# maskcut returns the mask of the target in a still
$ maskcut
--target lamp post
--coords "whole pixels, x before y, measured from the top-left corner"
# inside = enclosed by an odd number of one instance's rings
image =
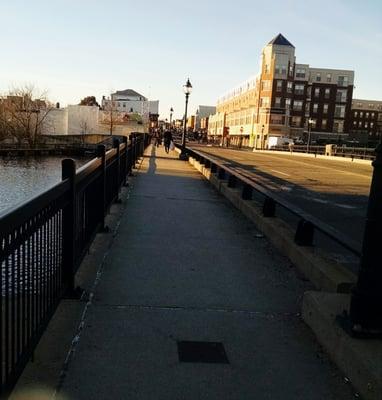
[[[179,158],[182,160],[187,160],[186,151],[186,139],[187,119],[187,114],[188,102],[189,96],[192,91],[192,86],[189,79],[188,79],[185,85],[183,85],[183,89],[185,94],[185,105],[184,124],[183,128],[182,141],[181,152]]]
[[[170,109],[170,127],[171,129],[172,120],[172,116],[174,111],[172,107]]]
[[[310,118],[308,120],[308,134],[307,149],[307,153],[309,153],[311,137],[311,128],[314,122],[314,120]]]

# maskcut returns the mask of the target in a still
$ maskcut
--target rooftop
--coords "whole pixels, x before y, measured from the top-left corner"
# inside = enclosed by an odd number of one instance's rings
[[[290,46],[294,48],[296,46],[294,46],[280,33],[272,39],[268,44],[288,46]]]
[[[134,90],[132,89],[127,89],[123,90],[114,92],[113,95],[120,95],[136,97],[141,97],[146,100],[148,100],[145,97]]]

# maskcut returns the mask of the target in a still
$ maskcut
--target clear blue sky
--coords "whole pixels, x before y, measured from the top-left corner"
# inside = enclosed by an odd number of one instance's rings
[[[320,1],[282,0],[263,1],[251,0],[196,0],[185,2],[174,0],[154,1],[100,0],[0,0],[1,43],[0,48],[0,92],[24,83],[32,83],[40,89],[47,89],[51,100],[64,104],[77,104],[82,97],[94,94],[99,101],[103,94],[108,95],[111,91],[132,88],[152,99],[160,99],[161,118],[167,118],[169,107],[174,106],[176,117],[182,117],[185,99],[181,88],[188,76],[194,87],[190,100],[190,111],[193,112],[198,104],[215,105],[217,97],[258,71],[260,53],[263,46],[280,32],[295,45],[297,61],[319,67],[355,69],[355,97],[382,100],[382,0],[324,0]]]

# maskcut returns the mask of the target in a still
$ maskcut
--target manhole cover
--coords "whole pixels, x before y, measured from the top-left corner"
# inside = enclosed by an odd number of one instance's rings
[[[208,342],[186,341],[177,341],[178,348],[179,362],[204,363],[215,363],[230,364],[226,354],[223,344],[218,342]]]

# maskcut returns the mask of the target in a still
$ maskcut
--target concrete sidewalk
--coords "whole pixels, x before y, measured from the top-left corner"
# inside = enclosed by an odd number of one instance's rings
[[[323,353],[309,330],[301,320],[300,314],[302,294],[312,287],[298,275],[288,261],[273,248],[254,226],[225,200],[188,163],[177,160],[177,153],[166,155],[162,149],[149,148],[137,178],[120,225],[97,285],[92,302],[84,317],[84,325],[63,379],[58,397],[65,399],[164,399],[228,399],[311,399],[339,400],[355,398],[352,389]],[[179,341],[218,342],[223,344],[229,363],[180,362],[178,354]]]

